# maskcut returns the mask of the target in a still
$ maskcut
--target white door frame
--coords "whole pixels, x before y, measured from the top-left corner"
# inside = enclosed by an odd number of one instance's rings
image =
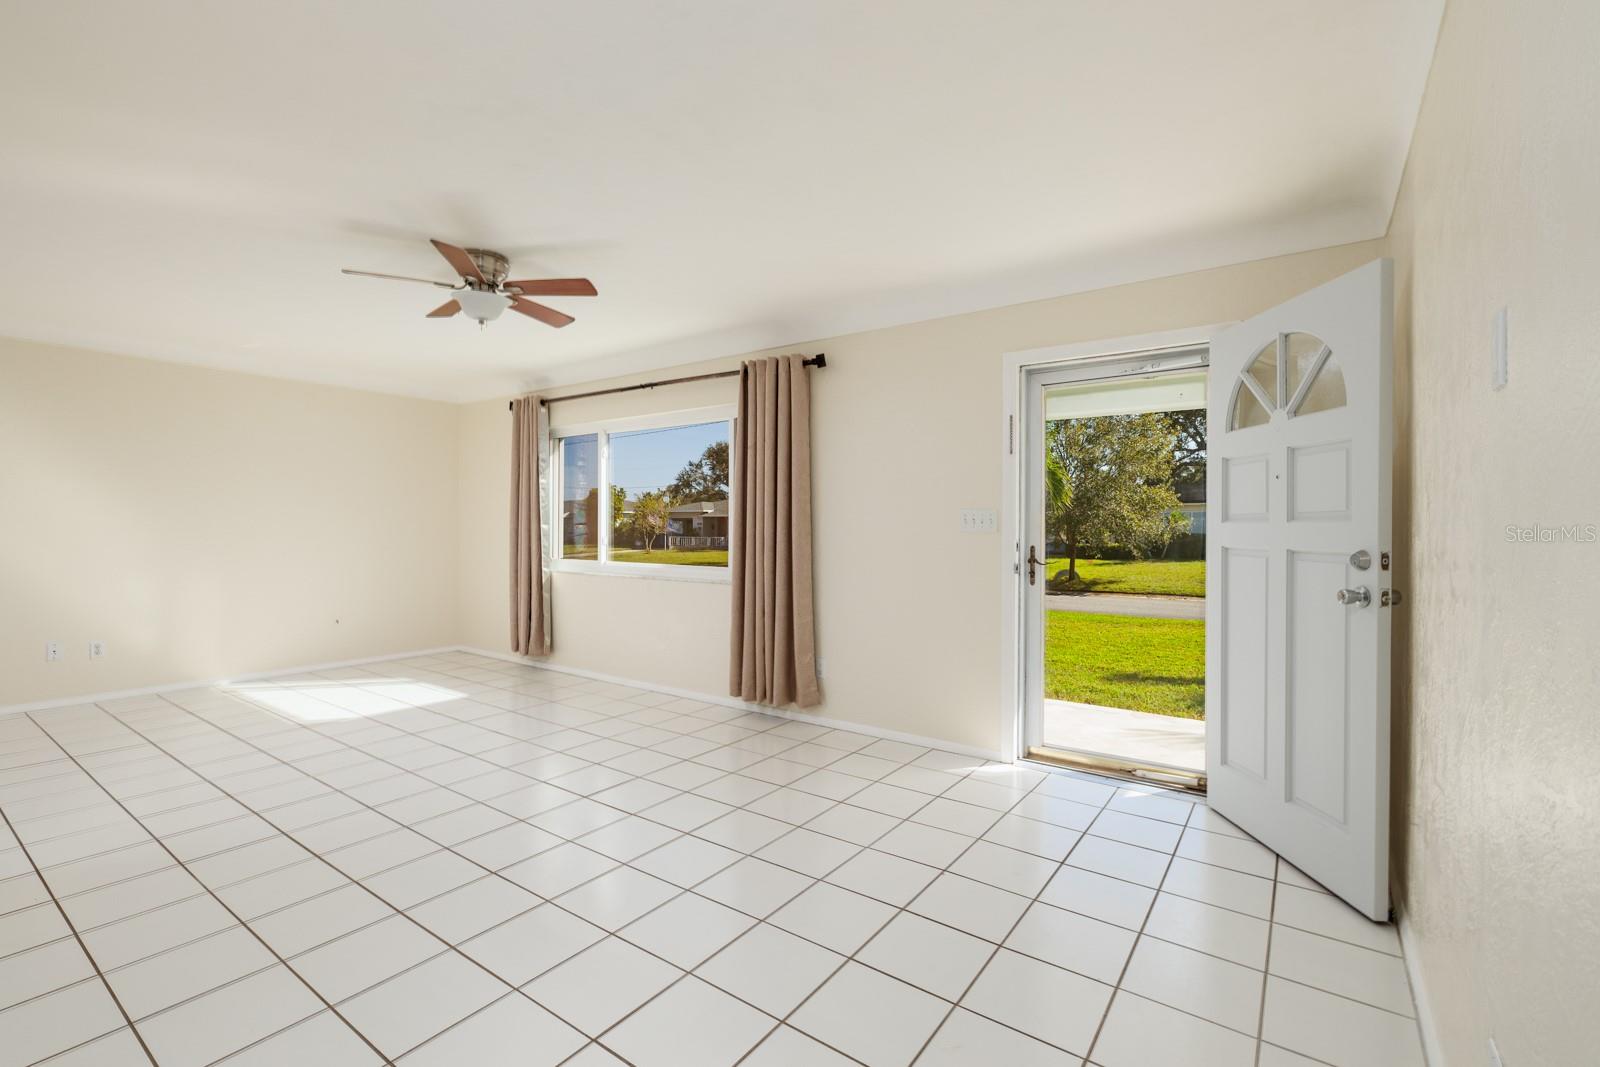
[[[1022,737],[1027,647],[1024,626],[1023,530],[1026,520],[1024,489],[1025,468],[1020,449],[1022,424],[1027,408],[1026,388],[1029,372],[1039,369],[1124,360],[1144,352],[1208,345],[1213,337],[1234,323],[1226,322],[1176,330],[1059,345],[1004,353],[1002,371],[1002,408],[1000,424],[1002,473],[999,555],[998,560],[1002,606],[1000,723],[1001,755],[1006,762],[1020,761],[1026,750]]]

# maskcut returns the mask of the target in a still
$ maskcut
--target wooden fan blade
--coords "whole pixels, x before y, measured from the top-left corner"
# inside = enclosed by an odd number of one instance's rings
[[[488,285],[487,281],[470,255],[462,248],[437,240],[431,240],[432,244],[461,276]]]
[[[461,306],[457,300],[452,299],[444,304],[428,313],[426,317],[435,318],[442,318],[454,316],[461,311]]]
[[[592,282],[585,278],[564,278],[562,279],[544,279],[509,281],[503,283],[504,288],[515,289],[528,296],[594,296],[598,293]]]
[[[538,303],[518,297],[512,297],[511,309],[557,328],[563,327],[575,321],[573,317]]]

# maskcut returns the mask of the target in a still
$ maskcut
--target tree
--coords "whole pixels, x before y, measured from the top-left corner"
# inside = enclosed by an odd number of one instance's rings
[[[1069,475],[1061,459],[1053,452],[1047,451],[1045,471],[1045,501],[1047,517],[1059,515],[1071,500],[1072,492]]]
[[[644,542],[645,551],[649,554],[653,549],[654,540],[666,530],[671,509],[673,505],[664,491],[654,490],[642,494],[636,499],[629,526]]]
[[[611,503],[611,509],[610,513],[613,533],[613,547],[619,544],[631,526],[631,517],[626,514],[627,503],[625,491],[622,487],[614,485],[610,487]]]
[[[1139,553],[1165,544],[1186,525],[1172,484],[1177,434],[1165,414],[1149,413],[1059,420],[1046,425],[1047,479],[1051,459],[1065,472],[1067,492],[1060,504],[1047,509],[1047,533],[1067,542],[1069,550],[1068,583],[1078,580],[1076,565],[1081,548],[1091,545],[1122,544]]]
[[[672,502],[676,504],[727,499],[729,484],[729,446],[726,441],[711,443],[699,458],[686,464],[665,491]]]
[[[1206,453],[1207,433],[1206,410],[1201,408],[1192,410],[1167,412],[1165,416],[1175,435],[1173,484],[1180,492],[1187,488],[1193,488],[1203,497],[1206,478]]]

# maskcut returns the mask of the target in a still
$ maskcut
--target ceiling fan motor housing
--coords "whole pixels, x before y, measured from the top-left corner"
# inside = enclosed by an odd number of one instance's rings
[[[464,249],[472,259],[487,282],[490,289],[498,288],[508,275],[509,269],[509,262],[506,256],[494,251],[474,248]],[[475,288],[479,287],[474,279],[467,279],[468,284]]]

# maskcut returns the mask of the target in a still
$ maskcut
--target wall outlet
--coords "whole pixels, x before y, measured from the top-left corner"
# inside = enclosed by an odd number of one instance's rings
[[[1492,346],[1492,369],[1491,386],[1494,391],[1505,388],[1508,382],[1508,309],[1502,306],[1493,319]]]
[[[961,528],[963,532],[974,533],[991,533],[997,531],[997,518],[995,509],[962,509],[961,514]]]
[[[95,659],[102,658],[105,654],[105,642],[98,640],[93,640],[89,642],[88,649],[89,659]]]
[[[47,662],[56,662],[62,659],[61,647],[59,642],[47,642],[45,652],[45,658]]]

